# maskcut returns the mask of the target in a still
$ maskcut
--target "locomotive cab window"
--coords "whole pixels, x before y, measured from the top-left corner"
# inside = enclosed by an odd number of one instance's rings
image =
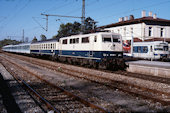
[[[65,40],[62,40],[62,44],[67,44],[67,39],[63,39]]]
[[[117,42],[120,43],[120,36],[118,35],[112,35],[113,42]]]
[[[105,42],[111,42],[111,36],[109,35],[105,35],[103,36],[102,37],[102,41]]]

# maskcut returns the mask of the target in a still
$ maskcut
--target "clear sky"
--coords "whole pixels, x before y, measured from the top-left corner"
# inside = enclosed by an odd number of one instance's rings
[[[20,40],[21,40],[23,30],[23,28],[25,32],[24,36],[29,38],[29,41],[31,41],[35,35],[40,41],[40,35],[42,34],[46,35],[48,39],[57,34],[57,32],[61,23],[73,22],[76,21],[81,22],[81,20],[80,19],[68,18],[63,18],[59,17],[49,16],[49,25],[47,33],[42,27],[46,28],[46,23],[45,16],[42,16],[41,13],[72,16],[76,16],[80,17],[82,14],[81,15],[82,7],[82,0],[0,0],[0,40],[2,40],[8,37],[9,35],[11,39]],[[118,22],[119,17],[124,17],[133,14],[135,18],[140,18],[141,16],[141,11],[144,10],[146,11],[146,15],[148,15],[149,10],[150,12],[151,10],[154,15],[156,13],[158,18],[161,18],[170,20],[170,0],[85,0],[85,5],[86,3],[85,9],[86,13],[85,14],[86,17],[90,17],[96,21],[98,21],[97,25],[100,26]]]

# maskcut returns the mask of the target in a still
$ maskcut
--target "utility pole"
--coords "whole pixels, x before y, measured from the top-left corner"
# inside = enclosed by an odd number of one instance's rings
[[[131,38],[132,36],[131,43],[131,55],[133,58],[133,46],[134,41],[133,37],[134,39],[133,34],[133,28],[131,28]]]
[[[24,42],[24,28],[23,31],[22,42]]]
[[[73,18],[80,18],[81,20],[81,32],[83,33],[85,30],[85,0],[82,0],[82,17],[72,16],[59,15],[49,14],[45,14],[41,13],[41,15],[46,16],[46,29],[44,30],[48,31],[48,16],[55,16],[60,17]],[[43,26],[42,28],[44,29]]]
[[[82,0],[82,11],[81,24],[81,32],[83,33],[85,30],[85,0]]]
[[[73,18],[83,18],[81,17],[71,16],[59,15],[48,14],[44,14],[42,13],[40,14],[46,16],[46,29],[44,30],[48,31],[48,16],[55,16],[60,17]]]
[[[48,30],[48,16],[50,15],[46,15],[46,33]]]

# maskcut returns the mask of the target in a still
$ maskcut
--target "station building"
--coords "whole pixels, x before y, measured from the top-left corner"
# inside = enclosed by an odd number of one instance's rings
[[[155,15],[157,14],[152,15],[152,12],[149,12],[148,16],[146,16],[146,11],[142,11],[142,16],[141,18],[137,18],[135,19],[133,15],[128,16],[119,18],[119,21],[116,23],[114,23],[107,25],[99,27],[100,29],[107,30],[111,32],[113,32],[118,33],[122,35],[122,37],[124,44],[125,45],[127,46],[127,50],[124,51],[127,52],[131,51],[130,50],[128,51],[128,45],[130,48],[131,44],[131,41],[135,42],[150,41],[165,41],[169,43],[170,45],[170,20],[159,18]]]

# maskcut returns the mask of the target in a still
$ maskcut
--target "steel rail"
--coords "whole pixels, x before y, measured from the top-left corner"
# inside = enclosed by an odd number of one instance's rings
[[[54,113],[62,113],[58,110],[54,107],[54,106],[49,103],[51,102],[49,102],[44,98],[37,92],[29,85],[23,80],[19,77],[16,77],[16,74],[10,70],[7,66],[6,67],[2,61],[1,63],[5,68],[15,79],[16,81],[17,79],[18,83],[23,84],[26,89],[27,89],[37,96],[42,102],[46,104],[47,108],[49,108],[49,109],[54,111]]]
[[[14,63],[11,61],[10,61],[7,59],[3,57],[5,60],[16,66],[21,69],[34,76],[41,80],[54,87],[62,91],[69,96],[73,97],[74,99],[79,101],[84,104],[92,108],[97,109],[102,112],[107,113],[108,113],[108,111],[101,107],[97,105],[93,104],[82,98],[78,96],[77,96],[70,92],[61,87],[57,86],[56,85],[52,83],[47,80],[44,79],[30,71],[21,66],[17,65],[19,64]]]

